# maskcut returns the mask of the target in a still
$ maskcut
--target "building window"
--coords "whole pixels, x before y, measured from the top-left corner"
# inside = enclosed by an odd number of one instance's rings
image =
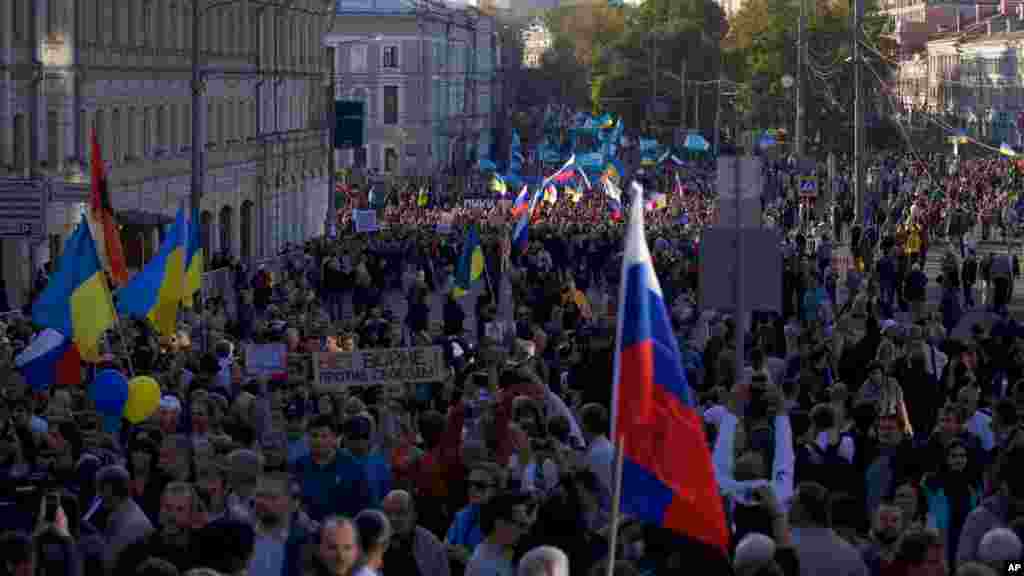
[[[151,108],[146,108],[142,109],[141,119],[142,123],[141,138],[141,152],[142,158],[149,158],[151,154],[152,133],[153,127],[151,117]]]
[[[207,147],[210,147],[214,145],[216,141],[216,129],[215,120],[216,116],[214,103],[210,102],[207,106],[207,116],[205,124],[207,128]]]
[[[103,149],[105,145],[105,115],[103,110],[99,110],[95,112],[93,120],[93,130],[100,149],[100,155],[104,153]]]
[[[24,8],[22,5],[22,0],[13,0],[11,3],[11,17],[10,15],[13,31],[13,37],[15,41],[22,41],[24,38],[24,24],[22,21]]]
[[[159,107],[156,111],[157,116],[156,121],[157,126],[156,133],[157,142],[156,145],[158,154],[162,156],[168,142],[167,125],[167,107]]]
[[[258,41],[260,37],[260,31],[261,13],[250,8],[249,17],[250,21],[248,35],[249,44],[248,48],[250,52],[257,53],[259,45]]]
[[[123,5],[120,9],[122,12],[126,25],[124,31],[123,40],[128,47],[136,44],[136,31],[135,27],[136,23],[135,16],[135,3],[130,2]]]
[[[396,173],[398,168],[398,153],[396,149],[391,147],[386,147],[384,150],[384,173]]]
[[[48,0],[47,5],[47,34],[52,37],[60,31],[61,25],[62,23],[59,18],[59,0]]]
[[[367,56],[368,46],[364,44],[356,44],[349,47],[349,53],[350,72],[355,73],[365,73],[367,68]]]
[[[77,160],[84,163],[88,158],[89,151],[90,147],[86,135],[88,130],[87,121],[87,113],[83,110],[78,111],[78,123],[76,136],[78,144],[77,152],[78,156]],[[0,143],[4,139],[0,137]],[[0,155],[1,161],[4,155]]]
[[[395,69],[399,68],[399,47],[396,45],[391,45],[382,47],[382,67],[386,69]]]
[[[50,169],[56,169],[60,163],[60,132],[59,115],[57,111],[50,110],[47,114],[47,164]]]
[[[383,86],[383,116],[382,123],[385,125],[394,125],[398,124],[399,108],[399,88],[396,86]]]
[[[179,139],[179,109],[178,105],[173,104],[168,107],[168,113],[169,117],[168,122],[168,127],[169,131],[168,138],[168,145],[170,153],[173,154],[177,152],[180,144]]]
[[[116,163],[120,163],[122,159],[122,143],[121,134],[124,129],[121,123],[121,119],[120,110],[115,109],[112,113],[111,122],[112,144],[110,158],[111,162]]]
[[[138,156],[138,143],[136,142],[135,133],[138,128],[138,121],[134,106],[125,111],[125,160],[132,161]]]
[[[368,150],[366,146],[354,149],[353,160],[354,166],[360,168],[364,168],[367,166],[367,162]]]
[[[26,141],[26,119],[24,114],[17,114],[14,118],[13,143],[13,170],[18,174],[23,173],[27,164],[28,147]]]
[[[176,4],[172,3],[169,7],[169,16],[167,22],[168,36],[167,47],[172,50],[176,50],[179,49],[178,27],[178,8]]]

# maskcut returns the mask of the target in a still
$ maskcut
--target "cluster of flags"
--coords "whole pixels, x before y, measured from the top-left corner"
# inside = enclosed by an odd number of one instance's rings
[[[108,198],[104,166],[94,132],[92,138],[91,183],[92,193],[88,213],[67,241],[45,288],[32,306],[32,321],[44,329],[16,362],[30,384],[40,387],[66,380],[61,374],[72,374],[71,365],[77,373],[78,358],[94,363],[100,361],[100,339],[113,326],[119,314],[150,319],[161,334],[169,335],[175,332],[179,306],[192,307],[196,293],[201,289],[203,262],[197,206],[193,211],[191,220],[186,220],[183,207],[179,210],[157,253],[137,274],[129,278],[113,210]],[[118,288],[115,306],[111,285]]]
[[[633,195],[623,255],[614,361],[612,434],[617,450],[612,526],[623,515],[670,529],[681,538],[680,543],[703,552],[702,556],[717,563],[728,562],[729,533],[725,512],[694,392],[690,389],[671,321],[645,236],[644,223],[645,202],[642,188],[634,182],[631,188]],[[457,265],[455,295],[463,296],[486,271],[477,227],[471,224]],[[513,236],[513,244],[525,238],[530,216],[541,196],[541,188],[532,193],[524,185],[512,207],[512,216],[518,219]]]

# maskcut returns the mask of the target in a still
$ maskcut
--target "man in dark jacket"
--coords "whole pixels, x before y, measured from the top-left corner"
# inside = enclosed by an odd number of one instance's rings
[[[197,566],[198,558],[197,546],[198,542],[193,533],[193,523],[198,504],[198,498],[193,487],[187,483],[173,482],[166,486],[161,499],[158,529],[147,537],[128,546],[122,550],[116,561],[114,576],[134,576],[139,566],[151,557],[165,560],[173,565],[182,573]]]
[[[999,491],[985,500],[968,515],[960,536],[956,557],[957,565],[979,560],[978,549],[983,537],[992,529],[1009,527],[1015,519],[1024,516],[1024,441],[1018,441],[1004,453],[1001,459],[999,472],[1001,483]]]

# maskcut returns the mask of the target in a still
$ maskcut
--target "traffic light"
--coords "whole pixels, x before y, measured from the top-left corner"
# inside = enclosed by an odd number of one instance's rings
[[[337,149],[354,148],[358,149],[364,147],[364,131],[366,112],[366,104],[360,101],[339,100],[335,102],[336,124],[334,147]]]

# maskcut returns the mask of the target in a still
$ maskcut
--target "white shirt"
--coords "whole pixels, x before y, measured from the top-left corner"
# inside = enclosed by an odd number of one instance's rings
[[[604,489],[609,497],[613,494],[613,472],[615,457],[615,450],[614,446],[605,436],[601,435],[592,440],[585,457],[586,468],[595,474],[601,482]]]

